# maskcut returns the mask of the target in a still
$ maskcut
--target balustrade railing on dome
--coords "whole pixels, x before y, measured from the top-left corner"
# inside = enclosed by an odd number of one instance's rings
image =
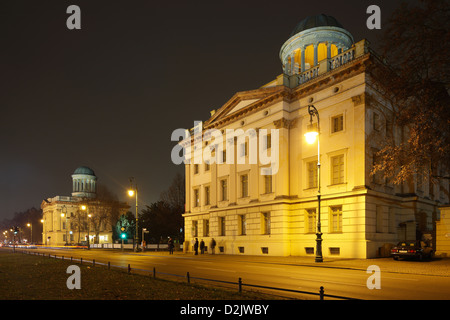
[[[325,59],[328,61],[322,61],[317,65],[297,75],[298,85],[305,83],[319,76],[320,75],[344,65],[349,62],[353,61],[355,58],[355,53],[356,51],[354,46],[348,50],[341,53],[329,59]]]

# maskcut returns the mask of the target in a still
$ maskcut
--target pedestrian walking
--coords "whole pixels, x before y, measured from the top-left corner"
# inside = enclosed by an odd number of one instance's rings
[[[173,239],[170,237],[168,241],[169,254],[173,254],[174,244]]]
[[[211,253],[214,254],[215,254],[215,250],[216,242],[214,238],[212,238],[211,241],[210,245],[211,249]]]
[[[196,255],[198,255],[198,249],[199,247],[198,238],[195,238],[194,247],[195,256]]]
[[[200,246],[201,254],[204,254],[205,248],[205,244],[203,240],[203,238],[200,243]]]

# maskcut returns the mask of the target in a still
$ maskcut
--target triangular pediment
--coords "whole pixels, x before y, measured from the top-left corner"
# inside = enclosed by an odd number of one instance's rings
[[[287,88],[283,86],[275,86],[277,87],[263,88],[250,91],[238,92],[219,109],[203,124],[203,128],[213,127],[220,123],[226,122],[231,119],[237,117],[241,114],[254,109],[277,96],[286,91]]]

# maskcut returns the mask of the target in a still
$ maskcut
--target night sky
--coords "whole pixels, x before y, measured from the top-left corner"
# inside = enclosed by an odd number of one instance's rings
[[[177,128],[192,128],[195,120],[208,120],[210,110],[219,108],[237,92],[256,89],[272,80],[282,72],[278,52],[298,22],[308,16],[322,13],[333,16],[354,36],[356,42],[366,37],[375,49],[382,31],[366,29],[367,7],[373,3],[381,7],[382,25],[401,1],[368,1],[362,0],[342,1],[144,1],[138,0],[116,1],[8,0],[0,3],[0,111],[0,221],[32,207],[39,207],[44,198],[70,195],[72,190],[71,175],[76,168],[83,165],[94,169],[100,183],[104,184],[122,200],[127,201],[125,190],[129,184],[128,177],[135,177],[139,186],[141,207],[157,200],[161,192],[168,188],[176,172],[184,173],[184,167],[172,165],[170,153],[175,143],[170,140],[172,131]],[[81,7],[81,30],[68,30],[66,8],[73,3]]]

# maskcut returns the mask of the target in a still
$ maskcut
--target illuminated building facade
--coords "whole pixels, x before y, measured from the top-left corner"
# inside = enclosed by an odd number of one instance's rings
[[[402,240],[415,239],[418,233],[426,239],[434,240],[434,224],[438,217],[437,203],[448,203],[448,185],[432,186],[413,181],[396,186],[379,175],[371,175],[375,154],[381,147],[381,142],[388,133],[387,126],[391,112],[390,106],[372,87],[368,67],[380,62],[365,39],[355,43],[351,34],[332,17],[320,15],[307,18],[299,23],[280,51],[283,73],[259,89],[237,93],[219,109],[211,111],[211,117],[203,123],[200,145],[194,135],[189,142],[195,154],[195,144],[201,146],[201,153],[208,147],[212,158],[221,157],[226,163],[194,163],[193,159],[185,165],[186,187],[185,234],[185,250],[191,251],[196,237],[209,247],[212,237],[217,242],[215,253],[230,254],[293,256],[315,256],[318,203],[317,144],[307,145],[304,135],[310,125],[309,105],[314,105],[320,115],[320,165],[322,245],[323,257],[368,258],[387,255],[391,245]],[[265,135],[261,135],[262,129],[277,129],[278,171],[271,175],[261,175],[261,169],[268,165],[249,161],[251,135],[256,133],[259,147],[273,152],[274,142]],[[226,129],[253,131],[238,142],[226,141]],[[234,148],[221,150],[215,147],[219,142],[207,135],[209,129],[218,129],[223,135],[222,145]],[[246,163],[237,163],[237,157],[245,157]]]
[[[81,244],[86,245],[88,237],[90,244],[97,244],[112,243],[112,231],[113,225],[117,220],[118,216],[126,212],[129,206],[123,203],[101,200],[97,200],[97,178],[93,170],[83,166],[76,169],[72,175],[72,179],[73,191],[71,196],[56,196],[52,198],[44,199],[41,205],[43,212],[43,233],[42,244],[52,246],[76,245]]]

